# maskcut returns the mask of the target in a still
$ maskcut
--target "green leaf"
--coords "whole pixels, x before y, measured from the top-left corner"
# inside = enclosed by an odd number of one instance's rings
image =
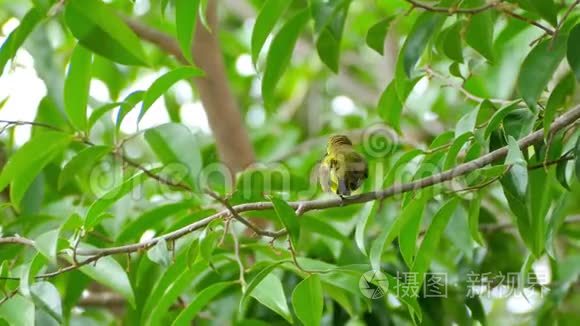
[[[52,283],[44,281],[34,283],[31,287],[31,297],[36,306],[40,308],[46,312],[58,322],[61,323],[63,318],[62,313],[62,307],[60,295],[56,287]]]
[[[458,63],[463,63],[463,49],[461,39],[462,21],[458,21],[452,25],[441,33],[444,33],[443,44],[443,51],[446,56]]]
[[[248,296],[250,296],[255,288],[263,281],[265,277],[269,275],[274,269],[283,264],[291,260],[281,260],[276,262],[272,263],[264,268],[248,283],[247,287],[240,300],[239,309],[240,313],[242,311],[245,304],[247,300]]]
[[[429,146],[429,149],[432,150],[438,148],[442,146],[446,146],[447,145],[454,140],[455,136],[455,131],[449,130],[451,131],[446,131],[436,136]]]
[[[324,293],[337,303],[347,312],[349,316],[354,317],[355,315],[355,309],[353,306],[353,299],[351,295],[346,291],[336,286],[329,284],[323,284],[323,289]]]
[[[117,202],[121,198],[126,195],[145,180],[147,176],[144,172],[140,172],[124,181],[119,185],[110,190],[96,200],[89,208],[87,212],[84,225],[85,229],[89,230],[100,223],[101,221],[106,215],[103,214],[106,210]]]
[[[135,308],[135,299],[133,289],[126,272],[123,268],[115,259],[110,256],[106,256],[101,258],[100,258],[94,263],[84,265],[79,268],[80,271],[94,280],[116,292],[123,296],[132,307]],[[84,249],[95,249],[94,247],[81,243],[79,248]],[[71,263],[73,262],[71,257],[67,256],[65,258]]]
[[[268,36],[284,12],[285,12],[292,2],[291,1],[267,0],[258,13],[252,32],[251,41],[251,54],[254,65],[257,63],[260,52]]]
[[[202,279],[208,276],[211,270],[207,268],[207,262],[201,261],[188,268],[181,269],[181,273],[177,275],[177,277],[169,280],[167,287],[162,289],[161,295],[153,299],[153,303],[152,310],[147,311],[150,314],[143,314],[143,318],[147,322],[141,323],[147,325],[160,325],[163,318],[182,293],[186,291],[190,287],[195,285]],[[223,256],[216,259],[216,268],[220,268],[225,265]]]
[[[537,109],[536,104],[538,100],[566,53],[566,44],[563,37],[559,36],[556,40],[549,39],[545,40],[536,45],[529,53],[522,64],[518,78],[517,85],[519,93],[531,110],[535,112]]]
[[[449,73],[454,76],[463,79],[465,79],[462,74],[461,71],[460,66],[458,62],[453,62],[449,67]]]
[[[44,233],[40,235],[34,240],[34,244],[35,248],[51,262],[56,264],[57,250],[57,246],[59,234],[59,229],[55,229]]]
[[[30,297],[30,284],[34,282],[35,277],[45,266],[48,261],[41,253],[36,253],[30,262],[25,264],[23,269],[21,269],[20,281],[19,290],[25,297]]]
[[[144,303],[142,320],[145,321],[153,311],[157,305],[162,304],[160,300],[164,295],[164,294],[181,275],[186,272],[193,273],[199,273],[203,268],[207,267],[207,262],[201,262],[187,266],[188,258],[187,252],[181,251],[177,256],[175,262],[168,267],[156,280],[147,297]],[[149,282],[149,278],[145,276],[140,282]],[[174,301],[170,303],[163,302],[163,304],[168,304],[169,307]],[[192,243],[197,243],[197,241],[193,241]]]
[[[401,253],[405,262],[409,267],[413,265],[413,261],[416,253],[416,245],[421,225],[422,219],[427,197],[424,193],[418,193],[420,197],[413,200],[419,202],[413,206],[412,217],[402,224],[399,234],[399,245]],[[404,211],[400,214],[411,214]]]
[[[60,234],[63,234],[63,232],[72,231],[76,231],[82,227],[83,225],[83,220],[81,216],[77,213],[72,213],[61,226],[60,229]]]
[[[161,239],[161,240],[157,242],[154,246],[147,251],[147,256],[151,261],[156,263],[164,267],[170,266],[171,262],[171,257],[168,248],[167,243],[165,239]]]
[[[423,151],[416,149],[412,150],[404,153],[389,170],[389,172],[383,184],[383,187],[387,187],[393,184],[400,171],[398,170],[402,167],[406,167],[407,164],[418,156],[423,154]]]
[[[172,324],[173,325],[190,325],[191,322],[202,309],[210,303],[225,290],[229,288],[235,282],[219,282],[211,285],[205,288],[195,295],[191,302],[181,311]]]
[[[26,143],[17,151],[12,155],[2,170],[0,177],[0,192],[10,183],[11,187],[10,195],[12,204],[18,208],[20,202],[28,188],[34,179],[51,160],[65,149],[72,139],[72,136],[65,133],[59,132],[45,132],[42,137],[34,137]]]
[[[264,166],[249,167],[236,174],[234,201],[243,202],[258,200],[263,200],[265,196],[273,193],[289,191],[295,193],[299,191],[307,189],[311,185],[305,177],[296,175],[291,172],[282,165],[276,165]]]
[[[87,108],[91,78],[92,61],[93,59],[92,53],[79,44],[77,44],[73,51],[70,61],[67,75],[65,79],[64,91],[65,111],[72,125],[78,130],[85,131],[87,128]]]
[[[4,107],[10,98],[9,96],[5,97],[4,99],[0,100],[0,110]],[[0,74],[1,76],[1,72]]]
[[[290,237],[294,246],[297,246],[300,235],[300,226],[297,215],[292,207],[288,205],[285,201],[275,196],[272,196],[271,199],[276,213],[278,217],[287,230]]]
[[[105,114],[118,106],[119,106],[124,103],[122,102],[116,102],[112,103],[109,103],[101,106],[94,110],[91,114],[88,121],[88,126],[87,130],[91,130],[97,121],[99,121],[101,117]]]
[[[576,78],[576,80],[580,81],[580,24],[578,24],[572,28],[569,34],[567,42],[567,60]]]
[[[573,197],[570,192],[566,192],[556,200],[556,202],[553,208],[550,213],[548,221],[548,225],[546,229],[546,243],[545,247],[548,254],[551,258],[556,258],[555,249],[555,241],[558,235],[560,228],[568,215],[567,212],[567,208],[569,204]]]
[[[389,84],[383,92],[380,97],[379,102],[377,106],[377,110],[379,115],[384,121],[398,132],[401,133],[400,126],[400,121],[403,108],[401,101],[398,96],[396,88],[396,83],[393,79]]]
[[[469,202],[468,220],[469,228],[471,235],[472,239],[482,246],[486,245],[479,230],[479,220],[481,200],[481,193],[475,192],[473,198]]]
[[[212,32],[211,27],[209,24],[207,20],[207,10],[208,0],[200,0],[199,5],[198,11],[200,22],[204,27],[207,31]]]
[[[468,131],[461,135],[456,138],[447,152],[443,168],[443,170],[447,170],[451,168],[456,164],[456,160],[458,155],[461,150],[465,145],[473,136],[472,132]]]
[[[483,145],[482,143],[478,141],[474,141],[471,145],[467,150],[465,154],[463,162],[468,162],[476,159],[480,157],[483,149]]]
[[[27,298],[20,295],[16,295],[9,299],[0,306],[0,318],[8,322],[8,325],[21,326],[35,326],[35,308],[34,303]]]
[[[396,16],[392,15],[385,18],[371,26],[368,31],[366,35],[366,43],[369,47],[373,49],[381,55],[385,54],[384,53],[384,42],[387,36],[390,25]]]
[[[533,239],[533,246],[530,248],[535,256],[538,257],[543,254],[546,240],[546,229],[547,216],[553,200],[554,186],[553,177],[548,175],[546,170],[542,169],[529,170],[529,185],[528,190],[529,196],[528,205],[531,217],[531,225],[530,223]]]
[[[160,161],[168,166],[164,169],[168,172],[172,172],[174,167],[176,173],[179,173],[185,183],[187,183],[194,191],[198,189],[198,179],[203,165],[200,147],[196,137],[191,133],[190,129],[181,124],[169,123],[157,127],[146,130],[145,135],[146,140]]]
[[[203,76],[204,72],[199,69],[194,67],[181,67],[166,73],[155,80],[143,96],[142,107],[138,117],[139,122],[149,108],[153,105],[155,101],[165,93],[173,85],[180,80],[190,78]]]
[[[575,172],[577,180],[580,181],[580,135],[577,139],[574,152],[575,158],[576,158],[575,163]]]
[[[80,152],[69,161],[60,172],[58,182],[58,188],[61,189],[66,183],[75,178],[75,176],[84,174],[104,156],[109,153],[112,153],[113,147],[98,145],[96,146],[88,147]]]
[[[558,181],[562,186],[563,187],[569,191],[571,190],[567,180],[566,171],[568,161],[564,160],[559,162],[558,163],[556,169],[556,177]]]
[[[209,262],[213,261],[212,260],[212,255],[214,250],[217,246],[218,241],[221,236],[220,232],[213,231],[206,228],[202,233],[199,238],[199,253],[203,259]]]
[[[72,0],[67,2],[65,13],[65,19],[68,27],[80,44],[94,52],[116,62],[127,65],[148,65],[147,60],[139,39],[133,32],[121,19],[117,14],[106,5],[100,1],[96,0]]]
[[[493,23],[491,11],[488,10],[471,16],[467,28],[465,36],[465,40],[468,45],[479,53],[490,62],[494,62],[494,56],[492,43],[493,39]],[[470,2],[476,6],[485,4],[485,1],[479,0]]]
[[[123,226],[116,239],[117,243],[125,243],[131,241],[137,241],[139,238],[146,230],[151,229],[158,231],[160,230],[160,225],[170,217],[183,212],[184,212],[193,206],[189,201],[182,201],[182,202],[160,205],[150,210],[143,213],[127,224]],[[196,213],[196,216],[205,216],[210,215],[212,211],[202,210]],[[195,220],[194,217],[189,220]]]
[[[381,260],[383,251],[386,245],[391,243],[395,237],[399,235],[401,227],[408,222],[411,218],[416,217],[423,211],[424,202],[420,200],[413,200],[403,210],[399,217],[391,221],[388,225],[384,225],[381,233],[372,243],[369,257],[371,265],[374,271],[381,271]]]
[[[303,9],[295,14],[280,30],[274,37],[270,46],[267,56],[262,83],[262,95],[266,103],[271,103],[276,85],[285,70],[289,65],[293,50],[300,33],[309,20],[309,14],[308,9]]]
[[[124,118],[141,100],[142,102],[145,92],[145,91],[138,90],[130,93],[124,98],[123,102],[120,103],[120,107],[117,113],[115,124],[117,134],[119,134],[120,129]]]
[[[474,295],[476,296],[468,296],[465,301],[465,303],[471,312],[471,316],[472,315],[474,320],[479,321],[482,326],[486,326],[487,325],[486,320],[486,314],[482,303],[479,295]]]
[[[553,0],[523,0],[526,2],[543,18],[551,24],[552,26],[557,27],[558,23],[557,19],[558,9],[555,4]]]
[[[292,305],[298,319],[305,325],[319,325],[321,324],[323,309],[323,296],[322,287],[319,276],[316,274],[312,274],[298,284],[294,289],[292,296]]]
[[[484,138],[487,139],[489,138],[492,132],[499,128],[500,125],[506,116],[512,111],[518,108],[519,101],[516,101],[501,108],[493,114],[489,121],[489,122],[485,129],[484,134]]]
[[[287,321],[292,324],[293,320],[292,316],[287,305],[286,298],[281,281],[275,274],[268,274],[255,288],[250,295],[264,305],[281,316]]]
[[[468,132],[473,132],[475,129],[477,118],[480,108],[481,107],[477,107],[464,115],[457,123],[455,129],[455,138],[458,138]]]
[[[434,257],[441,237],[451,217],[457,208],[458,202],[458,198],[452,198],[443,205],[433,217],[431,224],[427,230],[424,238],[419,249],[412,268],[412,271],[417,273],[419,279],[417,283],[419,287],[422,285],[425,275],[429,268],[432,257]]]
[[[359,217],[355,229],[355,242],[360,251],[366,256],[368,255],[366,250],[365,243],[365,233],[367,225],[369,220],[375,217],[380,206],[375,202],[367,202],[359,215]]]
[[[576,83],[572,72],[561,79],[552,92],[548,100],[544,114],[543,122],[544,126],[544,138],[548,138],[549,131],[552,123],[556,115],[558,109],[566,105],[566,104],[574,94]]]
[[[301,228],[311,232],[317,233],[343,242],[348,242],[349,239],[328,222],[320,218],[312,216],[305,216],[299,220]]]
[[[520,108],[513,111],[507,114],[503,121],[503,130],[507,136],[511,136],[516,139],[520,139],[528,135],[533,131],[535,127],[535,123],[538,117],[537,113],[533,112],[527,108]]]
[[[404,44],[399,55],[403,58],[402,60],[404,71],[407,77],[410,78],[413,69],[426,48],[428,42],[441,26],[445,20],[446,16],[430,12],[423,12],[417,19]]]
[[[313,17],[315,21],[318,34],[316,41],[316,47],[320,58],[326,66],[337,74],[339,67],[340,43],[342,38],[342,34],[348,10],[351,0],[332,0],[330,1],[314,1],[311,5]]]
[[[9,276],[9,270],[11,269],[9,266],[10,261],[8,260],[3,260],[1,264],[0,265],[0,292],[5,293],[6,291],[6,281],[8,281],[4,278]]]
[[[0,76],[1,76],[8,61],[12,59],[16,54],[17,51],[22,45],[28,36],[45,16],[45,10],[35,7],[34,7],[28,11],[21,20],[19,25],[7,37],[0,48]]]
[[[175,22],[177,39],[183,54],[188,62],[192,63],[192,49],[199,7],[199,0],[174,0],[175,12]]]
[[[516,193],[520,198],[524,198],[525,196],[528,182],[527,163],[521,151],[517,142],[513,137],[509,136],[508,139],[508,152],[504,165],[513,165],[508,173],[510,175],[515,187]]]

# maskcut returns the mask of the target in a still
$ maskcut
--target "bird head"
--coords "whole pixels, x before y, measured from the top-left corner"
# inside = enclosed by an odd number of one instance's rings
[[[347,136],[343,135],[334,135],[329,138],[327,146],[327,153],[330,154],[336,153],[340,148],[353,146],[351,141]]]

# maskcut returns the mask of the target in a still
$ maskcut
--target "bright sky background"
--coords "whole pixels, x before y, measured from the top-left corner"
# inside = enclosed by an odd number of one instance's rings
[[[46,88],[42,80],[37,76],[33,66],[33,58],[25,49],[20,48],[12,61],[7,64],[4,72],[0,77],[0,102],[9,96],[8,100],[0,112],[0,120],[12,120],[33,121],[40,101],[46,94]],[[193,99],[193,95],[190,87],[186,81],[182,81],[172,87],[171,91],[175,92],[178,102],[182,105],[181,116],[185,124],[198,129],[206,133],[210,133],[209,125],[201,103]],[[151,107],[140,122],[139,129],[141,130],[168,122],[170,121],[161,98]],[[137,90],[146,90],[156,78],[168,71],[164,70],[156,73],[145,73],[127,89],[122,91],[120,99]],[[90,89],[90,95],[101,102],[110,102],[109,93],[104,83],[98,80],[93,80]],[[136,122],[139,110],[139,105],[125,117],[120,129],[127,134],[131,134],[138,130]],[[15,132],[15,144],[20,145],[26,142],[30,136],[30,126],[17,126]],[[252,64],[242,55],[236,66],[241,74],[248,75],[254,73]],[[19,21],[13,17],[5,23],[1,28],[2,35],[7,35],[18,26]],[[5,37],[0,37],[0,43],[5,42]],[[113,116],[117,116],[115,110]]]

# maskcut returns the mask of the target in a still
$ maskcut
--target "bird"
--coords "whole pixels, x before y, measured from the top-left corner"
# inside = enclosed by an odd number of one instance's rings
[[[319,168],[319,181],[323,190],[327,192],[331,191],[336,194],[342,199],[346,196],[350,196],[352,192],[360,188],[365,179],[368,178],[368,167],[365,158],[355,150],[350,139],[344,135],[334,135],[329,138],[327,145],[326,152]]]

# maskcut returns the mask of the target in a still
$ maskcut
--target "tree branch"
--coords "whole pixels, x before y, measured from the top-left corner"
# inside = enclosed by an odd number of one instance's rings
[[[185,64],[189,64],[183,55],[179,46],[176,40],[170,35],[145,25],[131,18],[125,17],[124,20],[127,25],[133,30],[133,32],[143,40],[155,45],[165,52],[174,56],[180,63]]]
[[[250,229],[256,234],[262,236],[270,237],[274,239],[287,234],[287,231],[283,230],[272,232],[273,231],[264,230],[254,224],[248,220],[244,218],[234,209],[226,198],[223,198],[216,193],[206,188],[206,193],[211,197],[222,204],[228,211],[231,216],[243,224]]]
[[[0,237],[0,245],[3,244],[17,244],[34,247],[34,243],[35,242],[29,239],[18,236],[12,236],[10,237]]]
[[[302,213],[312,210],[318,210],[362,203],[386,198],[412,191],[416,191],[430,186],[448,181],[456,177],[464,175],[504,158],[509,151],[505,146],[476,159],[459,165],[453,168],[437,174],[404,184],[396,184],[383,190],[369,192],[343,199],[337,198],[289,202],[290,206]],[[256,202],[237,205],[197,221],[177,230],[141,243],[130,244],[117,247],[97,249],[78,249],[77,256],[92,256],[77,265],[72,265],[52,273],[37,275],[37,279],[55,276],[89,263],[96,261],[102,257],[122,253],[129,253],[150,248],[160,240],[173,241],[205,226],[214,220],[228,217],[234,212],[239,215],[239,213],[251,211],[272,210],[274,205],[270,202]],[[575,123],[580,117],[580,104],[560,116],[552,123],[551,132],[555,133]],[[524,149],[544,139],[544,130],[538,130],[518,141],[519,148]],[[30,245],[30,241],[12,240],[4,240],[0,243],[18,243]]]
[[[505,157],[508,151],[507,146],[496,150],[469,162],[457,166],[451,169],[435,175],[404,184],[396,184],[384,190],[370,192],[343,199],[338,198],[291,202],[288,204],[295,209],[301,208],[303,213],[308,211],[362,203],[374,200],[387,198],[402,193],[419,190],[469,173]],[[155,245],[160,239],[171,240],[176,239],[205,226],[213,220],[226,217],[230,214],[230,210],[224,210],[177,230],[162,236],[154,238],[146,242],[111,248],[80,251],[80,255],[92,255],[103,253],[107,255],[137,251]],[[551,128],[551,132],[556,132],[573,123],[580,118],[580,105],[564,114],[554,121]],[[267,210],[273,209],[272,202],[257,202],[237,205],[231,208],[238,213],[250,211]],[[520,148],[525,148],[543,139],[544,130],[539,130],[518,141]]]

